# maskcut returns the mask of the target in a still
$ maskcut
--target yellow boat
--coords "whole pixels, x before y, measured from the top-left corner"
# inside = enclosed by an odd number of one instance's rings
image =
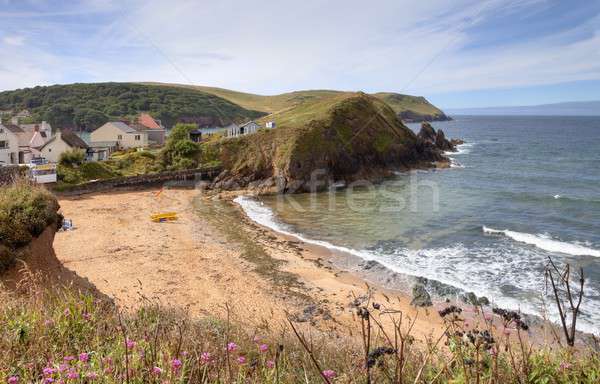
[[[176,212],[168,212],[164,213],[160,213],[151,215],[150,217],[153,222],[157,222],[174,221],[178,219],[177,214]]]

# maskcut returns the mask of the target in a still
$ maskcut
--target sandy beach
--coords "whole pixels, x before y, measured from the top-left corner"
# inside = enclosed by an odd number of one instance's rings
[[[64,266],[90,281],[101,292],[111,297],[121,306],[134,309],[144,300],[159,301],[163,304],[188,309],[192,315],[224,314],[226,302],[236,319],[257,325],[270,320],[285,321],[286,314],[324,330],[334,330],[343,334],[355,334],[357,325],[350,310],[351,302],[367,293],[367,283],[355,275],[335,268],[326,249],[283,236],[253,223],[226,197],[202,197],[197,190],[169,189],[161,192],[153,190],[86,195],[60,198],[61,211],[66,218],[73,220],[75,230],[57,233],[54,244],[57,256]],[[416,309],[410,305],[410,298],[398,292],[371,285],[372,301],[402,311],[404,318],[416,319],[412,332],[414,336],[435,336],[443,332],[443,324],[434,307]],[[148,216],[159,212],[178,212],[178,221],[154,224]]]

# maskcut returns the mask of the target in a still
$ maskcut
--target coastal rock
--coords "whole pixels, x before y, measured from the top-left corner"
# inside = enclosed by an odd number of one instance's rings
[[[443,131],[443,130],[439,129],[436,134],[435,143],[436,147],[440,149],[441,150],[446,151],[455,150],[455,149],[451,142],[447,140]]]
[[[417,136],[399,120],[393,109],[379,98],[362,93],[355,93],[320,101],[308,108],[304,106],[287,110],[278,114],[277,119],[283,122],[276,129],[259,131],[254,134],[207,143],[204,153],[213,153],[228,172],[220,175],[215,181],[215,186],[228,187],[233,186],[222,182],[234,179],[239,188],[256,187],[255,181],[274,179],[278,188],[261,186],[257,189],[287,193],[299,193],[325,190],[336,184],[348,184],[357,180],[380,181],[391,175],[393,170],[430,167],[436,162],[449,161],[435,144],[436,133],[434,129],[429,140],[433,145],[426,145],[424,140]]]
[[[433,306],[430,295],[425,288],[424,284],[415,284],[412,289],[412,294],[413,298],[410,304],[414,306],[418,306],[422,307]]]

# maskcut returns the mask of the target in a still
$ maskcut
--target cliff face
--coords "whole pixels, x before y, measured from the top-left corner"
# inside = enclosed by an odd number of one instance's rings
[[[270,117],[277,122],[278,128],[271,130],[261,130],[255,134],[233,139],[228,139],[216,144],[218,148],[204,148],[217,154],[226,170],[214,183],[217,188],[230,189],[247,187],[274,190],[281,192],[302,192],[322,189],[335,182],[351,182],[358,179],[377,180],[394,170],[430,166],[435,162],[448,162],[437,147],[428,145],[403,124],[392,109],[379,98],[361,93],[357,93],[306,105],[276,114]]]

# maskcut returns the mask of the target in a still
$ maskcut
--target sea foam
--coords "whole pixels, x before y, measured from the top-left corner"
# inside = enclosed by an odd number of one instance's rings
[[[582,245],[555,240],[546,235],[537,235],[507,230],[500,230],[489,228],[483,225],[483,232],[488,234],[503,235],[508,237],[516,241],[528,244],[547,251],[567,254],[575,256],[589,256],[600,257],[600,250],[593,249]]]

